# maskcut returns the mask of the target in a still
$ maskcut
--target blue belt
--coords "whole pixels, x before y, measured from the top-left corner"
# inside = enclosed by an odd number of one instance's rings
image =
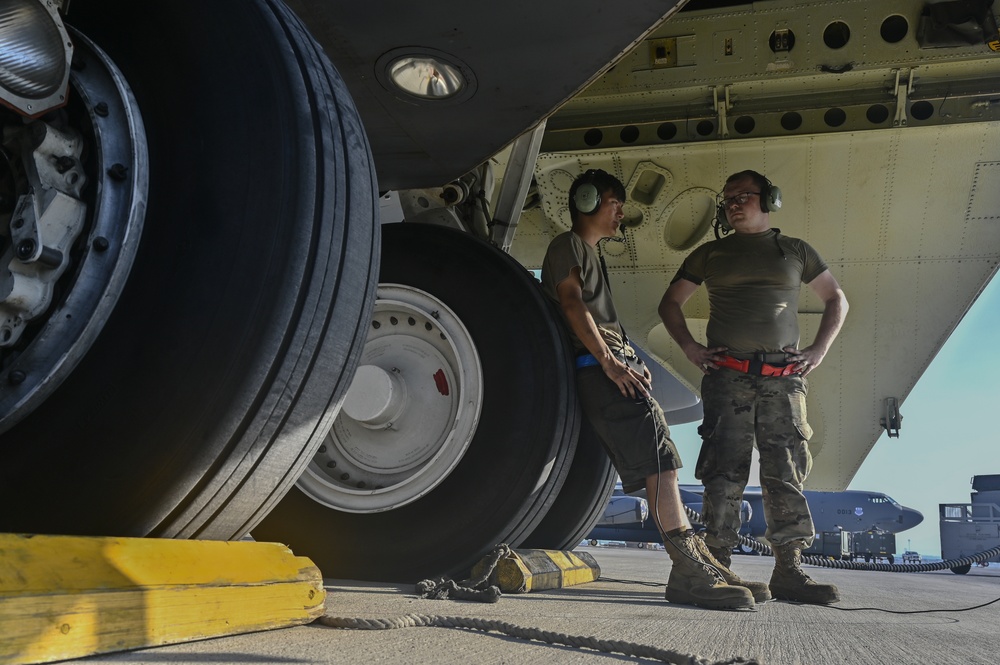
[[[599,366],[600,364],[596,357],[591,354],[584,354],[576,357],[575,363],[576,369],[580,369],[591,366]]]

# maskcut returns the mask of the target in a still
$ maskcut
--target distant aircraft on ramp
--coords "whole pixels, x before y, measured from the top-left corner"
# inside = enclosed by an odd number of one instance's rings
[[[816,532],[827,532],[841,530],[857,532],[875,529],[892,533],[898,533],[922,523],[923,516],[919,511],[903,506],[884,493],[858,490],[847,490],[836,492],[808,491],[804,492],[810,508]],[[587,536],[588,540],[623,540],[627,542],[659,542],[661,538],[652,519],[634,519],[643,512],[653,514],[641,490],[633,496],[625,496],[619,484],[615,489],[604,517]],[[741,534],[752,537],[764,537],[766,527],[760,487],[747,487],[744,492],[741,513]],[[680,494],[685,506],[701,514],[703,486],[699,485],[681,485]]]
[[[652,511],[645,496],[645,490],[641,490],[633,495],[625,495],[619,481],[614,490],[604,514],[601,519],[588,535],[587,539],[593,542],[604,540],[643,543],[661,541],[653,518]],[[702,507],[701,486],[682,486],[680,490],[681,498],[685,506],[700,514]],[[749,502],[744,501],[741,513],[741,520],[745,527],[740,532],[749,534],[747,526],[750,521],[752,509]],[[691,491],[690,487],[697,487],[698,491]],[[644,519],[637,519],[637,515],[644,515]]]

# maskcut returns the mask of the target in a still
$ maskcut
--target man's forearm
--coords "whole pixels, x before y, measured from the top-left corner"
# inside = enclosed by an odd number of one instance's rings
[[[843,292],[838,292],[837,296],[826,301],[823,315],[812,346],[818,349],[825,355],[835,340],[844,322],[849,307]]]
[[[572,301],[562,304],[563,311],[572,330],[590,353],[602,363],[613,358],[612,353],[601,335],[593,318],[582,302]]]
[[[685,317],[679,304],[671,300],[665,299],[661,301],[658,312],[662,321],[669,334],[682,350],[687,349],[689,345],[697,343],[687,326]]]

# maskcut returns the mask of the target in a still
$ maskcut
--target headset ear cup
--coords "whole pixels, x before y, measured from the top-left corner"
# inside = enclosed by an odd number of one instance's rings
[[[761,188],[761,192],[759,198],[760,207],[762,212],[768,213],[773,212],[781,208],[782,204],[782,197],[781,190],[768,181],[765,186]]]
[[[725,210],[725,205],[721,203],[717,206],[716,215],[716,221],[718,225],[722,230],[722,231],[727,233],[732,230],[731,226],[729,225]]]
[[[767,200],[768,212],[773,212],[779,210],[782,206],[782,194],[780,188],[772,185],[769,188]]]
[[[574,195],[574,203],[577,210],[583,214],[591,214],[598,209],[601,203],[601,197],[595,185],[591,183],[584,183],[579,186]]]

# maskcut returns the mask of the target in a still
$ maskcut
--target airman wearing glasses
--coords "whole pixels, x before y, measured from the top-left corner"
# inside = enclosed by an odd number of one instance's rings
[[[813,582],[800,568],[801,552],[813,542],[814,526],[801,488],[813,462],[807,445],[812,433],[806,418],[807,375],[823,362],[842,325],[849,306],[843,291],[819,254],[806,241],[785,236],[770,225],[770,213],[780,206],[780,192],[761,174],[749,170],[730,175],[720,197],[719,222],[736,232],[697,247],[684,261],[660,302],[659,314],[672,338],[704,375],[701,387],[705,419],[699,429],[703,442],[695,474],[705,485],[703,511],[706,528],[705,541],[714,556],[728,568],[733,547],[737,544],[742,493],[748,481],[753,446],[760,452],[760,474],[767,524],[766,536],[775,552],[775,569],[769,585],[774,598],[821,604],[836,602],[840,596],[835,586]],[[813,343],[800,349],[797,315],[800,285],[805,282],[825,304],[821,321]],[[706,346],[693,339],[681,308],[703,282],[707,287],[710,306]]]

